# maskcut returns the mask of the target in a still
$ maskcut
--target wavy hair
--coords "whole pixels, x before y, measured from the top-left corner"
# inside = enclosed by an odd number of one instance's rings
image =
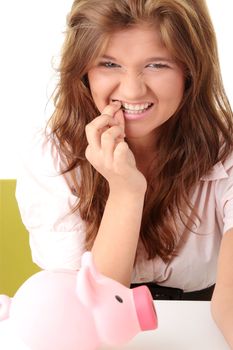
[[[63,173],[70,171],[73,175],[73,180],[79,200],[74,210],[86,222],[86,248],[91,249],[98,231],[109,192],[108,183],[91,165],[85,158],[86,143],[85,126],[99,114],[92,98],[88,83],[87,73],[96,58],[102,53],[109,37],[113,32],[143,24],[153,26],[160,31],[162,41],[177,62],[185,68],[185,90],[182,102],[174,115],[160,127],[157,148],[156,164],[151,163],[140,234],[140,238],[150,259],[159,256],[166,262],[174,255],[178,237],[174,224],[177,212],[182,220],[187,216],[187,208],[192,208],[189,198],[192,190],[198,183],[201,177],[209,172],[218,161],[224,161],[233,149],[233,135],[232,112],[222,84],[215,33],[205,1],[199,0],[75,0],[67,19],[67,27],[58,70],[59,81],[54,94],[55,109],[50,121],[52,134],[59,142],[60,152],[66,157],[67,167]]]

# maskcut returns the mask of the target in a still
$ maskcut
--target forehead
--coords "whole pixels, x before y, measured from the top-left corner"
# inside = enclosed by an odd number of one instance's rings
[[[156,56],[167,57],[171,57],[170,53],[163,43],[161,39],[160,33],[158,29],[154,28],[149,28],[141,26],[137,26],[132,28],[115,32],[109,36],[109,38],[104,50],[103,55],[119,58],[130,57],[135,58],[142,58]]]

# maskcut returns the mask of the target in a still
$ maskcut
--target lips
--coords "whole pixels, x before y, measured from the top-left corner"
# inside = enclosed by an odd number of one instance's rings
[[[130,121],[134,121],[138,120],[143,119],[150,116],[151,114],[151,109],[152,109],[154,105],[152,103],[151,105],[146,108],[146,109],[138,111],[131,111],[122,109],[125,119]]]

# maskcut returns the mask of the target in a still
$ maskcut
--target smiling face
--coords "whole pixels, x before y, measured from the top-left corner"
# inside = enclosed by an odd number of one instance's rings
[[[177,109],[182,99],[184,90],[184,75],[182,69],[172,58],[169,52],[162,43],[158,31],[154,29],[149,29],[141,26],[137,26],[129,29],[116,32],[111,35],[103,55],[98,59],[88,73],[89,83],[93,99],[100,112],[113,100],[117,100],[121,101],[125,119],[125,131],[127,139],[133,142],[137,139],[144,143],[152,142],[155,137],[155,133],[156,129],[171,117]]]

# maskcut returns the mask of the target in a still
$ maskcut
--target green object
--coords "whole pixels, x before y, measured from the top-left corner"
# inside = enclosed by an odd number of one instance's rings
[[[15,196],[16,180],[14,179],[0,179],[0,294],[6,294],[12,297],[23,282],[33,274],[39,271],[39,267],[32,262],[31,254],[29,244],[28,233],[21,220],[20,214]]]

